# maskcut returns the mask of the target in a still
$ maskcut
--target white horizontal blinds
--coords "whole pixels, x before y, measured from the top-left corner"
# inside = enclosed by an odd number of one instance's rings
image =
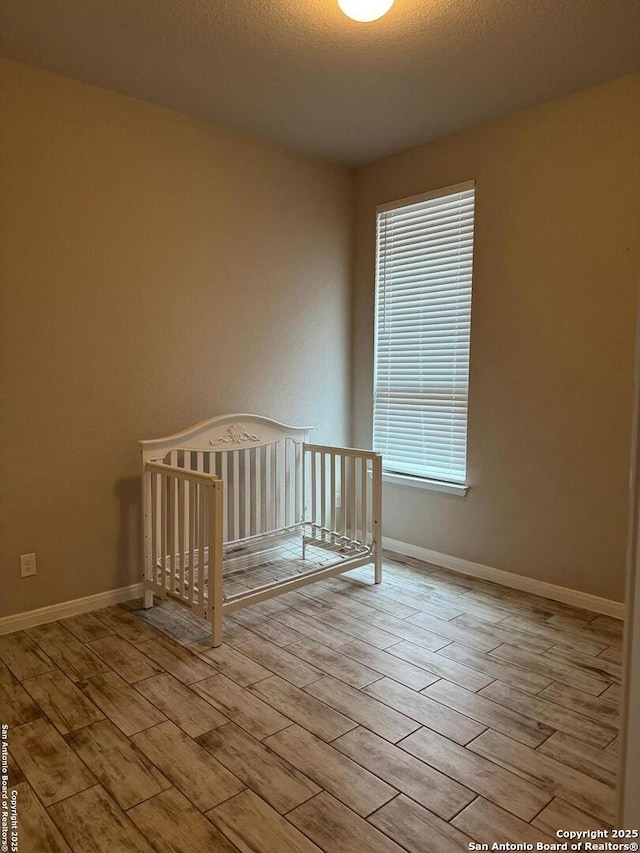
[[[377,223],[376,294],[376,342],[374,384],[374,449],[383,454],[384,470],[462,484],[466,475],[466,441],[475,186],[469,183],[378,208]]]

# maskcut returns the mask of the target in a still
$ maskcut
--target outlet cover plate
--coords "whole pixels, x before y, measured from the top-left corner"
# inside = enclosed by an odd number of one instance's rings
[[[20,567],[21,577],[27,577],[36,575],[36,556],[35,552],[30,554],[25,554],[20,556]]]

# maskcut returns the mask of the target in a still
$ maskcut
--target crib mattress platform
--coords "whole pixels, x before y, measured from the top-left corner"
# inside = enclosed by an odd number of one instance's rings
[[[223,573],[224,579],[224,601],[228,602],[258,588],[282,582],[336,566],[359,557],[366,558],[370,556],[371,548],[361,542],[349,538],[337,532],[306,523],[302,523],[292,528],[260,535],[227,544],[224,549]],[[189,564],[189,554],[184,554],[184,590],[181,576],[177,569],[179,557],[172,561],[170,555],[156,565],[157,582],[168,589],[179,587],[180,594],[190,596],[192,574],[195,586],[195,598],[199,597],[200,569],[196,552],[193,573]],[[208,601],[208,565],[205,552],[204,577],[204,600]],[[164,584],[162,577],[163,572],[167,580]]]

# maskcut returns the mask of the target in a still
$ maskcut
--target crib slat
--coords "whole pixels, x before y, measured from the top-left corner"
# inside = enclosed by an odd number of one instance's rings
[[[161,540],[160,544],[162,549],[161,559],[162,569],[162,585],[169,590],[169,546],[168,525],[167,521],[168,517],[168,477],[162,476],[161,481]]]
[[[294,515],[295,513],[294,523],[299,524],[303,519],[304,493],[304,459],[302,446],[299,442],[295,442],[295,484]]]
[[[325,538],[324,530],[327,526],[326,499],[326,477],[327,461],[328,455],[323,452],[320,455],[320,489],[321,511],[321,526],[323,529],[322,537]]]
[[[344,454],[340,454],[340,482],[339,486],[340,490],[340,531],[343,536],[346,535],[347,525],[347,494],[346,471],[346,459]]]
[[[206,490],[204,486],[198,483],[198,528],[199,532],[198,541],[198,556],[199,590],[199,604],[204,607],[204,598],[206,573],[205,564],[205,533],[206,529],[205,512],[205,498]]]
[[[190,584],[188,555],[190,520],[190,505],[189,496],[190,482],[186,479],[183,483],[184,487],[183,503],[184,507],[183,530],[183,547],[182,549],[184,562],[185,582],[187,586]],[[193,455],[190,450],[185,450],[183,456],[183,467],[189,471],[193,470],[192,461]],[[191,596],[185,590],[185,594],[190,600]]]
[[[195,482],[192,485],[195,495],[194,499],[196,502],[193,509],[192,513],[193,517],[193,537],[194,559],[195,557],[195,552],[197,549],[197,545],[199,533],[199,521],[197,509],[197,499],[199,484]]]
[[[272,517],[273,517],[274,505],[272,497],[272,473],[271,473],[273,449],[272,445],[266,445],[265,450],[265,531],[273,528]]]
[[[288,479],[287,460],[287,441],[283,439],[280,443],[280,467],[279,465],[281,479],[280,484],[281,509],[280,522],[279,527],[285,527],[287,523],[287,514],[288,510],[287,505],[289,490],[287,484]]]
[[[255,500],[254,504],[255,520],[255,533],[258,534],[263,531],[262,520],[261,516],[262,512],[261,491],[262,455],[260,446],[255,448]]]
[[[311,520],[314,528],[317,524],[317,510],[316,487],[316,479],[317,455],[315,451],[310,451],[311,469]],[[314,531],[312,527],[312,536]]]
[[[290,525],[291,513],[290,507],[291,495],[291,489],[290,448],[290,444],[289,440],[285,440],[284,443],[284,526],[286,527]]]
[[[335,454],[331,452],[330,457],[330,514],[332,535],[336,529],[336,463],[337,459]],[[330,541],[334,541],[334,535]]]
[[[250,537],[251,521],[251,483],[250,478],[251,448],[245,448],[243,452],[244,480],[244,508],[243,537]]]
[[[150,472],[151,482],[151,505],[150,509],[151,515],[151,575],[149,579],[156,583],[158,582],[157,573],[157,566],[158,544],[157,539],[158,529],[158,479],[159,475],[154,471]]]
[[[185,480],[179,480],[177,486],[178,511],[177,515],[178,525],[178,557],[180,576],[180,593],[181,597],[186,597],[185,566]]]
[[[196,455],[196,470],[200,472],[204,472],[205,466],[204,461],[205,457],[205,453],[202,451],[197,451],[195,455]],[[201,529],[199,516],[196,512],[195,521],[195,533],[196,541],[200,534]]]
[[[368,544],[367,521],[367,467],[368,463],[366,459],[362,458],[361,461],[361,540],[363,544]]]
[[[189,598],[191,602],[196,603],[196,589],[197,577],[195,569],[195,556],[196,492],[197,484],[189,481],[188,486],[189,512],[188,515],[189,522],[188,533],[188,565],[190,588],[190,593]]]
[[[351,540],[357,539],[356,512],[356,465],[357,461],[355,457],[351,457],[350,462],[348,478],[348,494],[349,498],[348,507],[348,535]]]
[[[171,522],[173,517],[171,514],[171,480],[168,475],[165,478],[165,497],[162,509],[164,525],[163,547],[164,561],[164,585],[165,589],[171,589]]]
[[[226,490],[227,497],[225,498],[223,510],[223,541],[228,542],[228,489]],[[228,454],[225,452],[221,452],[221,477],[225,484],[226,485],[228,481]]]
[[[176,563],[176,501],[175,497],[176,489],[176,478],[168,478],[169,498],[168,514],[169,542],[169,562],[171,577],[169,587],[172,591],[177,592]]]
[[[274,451],[275,456],[274,463],[275,474],[274,479],[275,503],[275,509],[274,528],[276,529],[282,526],[281,521],[281,473],[280,469],[281,463],[281,441],[275,442]]]
[[[239,451],[235,450],[232,457],[233,461],[233,541],[240,539],[239,528],[240,530],[240,490],[239,485],[240,481],[239,474]]]
[[[161,583],[163,587],[167,588],[167,527],[166,521],[167,513],[167,477],[161,474],[160,477],[160,529],[159,546],[161,550],[160,555],[161,579]]]

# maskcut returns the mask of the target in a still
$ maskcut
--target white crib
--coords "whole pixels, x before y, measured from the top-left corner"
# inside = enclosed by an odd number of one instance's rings
[[[171,597],[211,622],[213,646],[221,644],[224,614],[372,562],[375,567],[375,583],[381,582],[381,455],[374,452],[308,443],[310,429],[290,427],[259,415],[233,414],[210,419],[180,433],[165,438],[141,441],[142,455],[144,578],[144,607],[152,607],[154,594]]]

